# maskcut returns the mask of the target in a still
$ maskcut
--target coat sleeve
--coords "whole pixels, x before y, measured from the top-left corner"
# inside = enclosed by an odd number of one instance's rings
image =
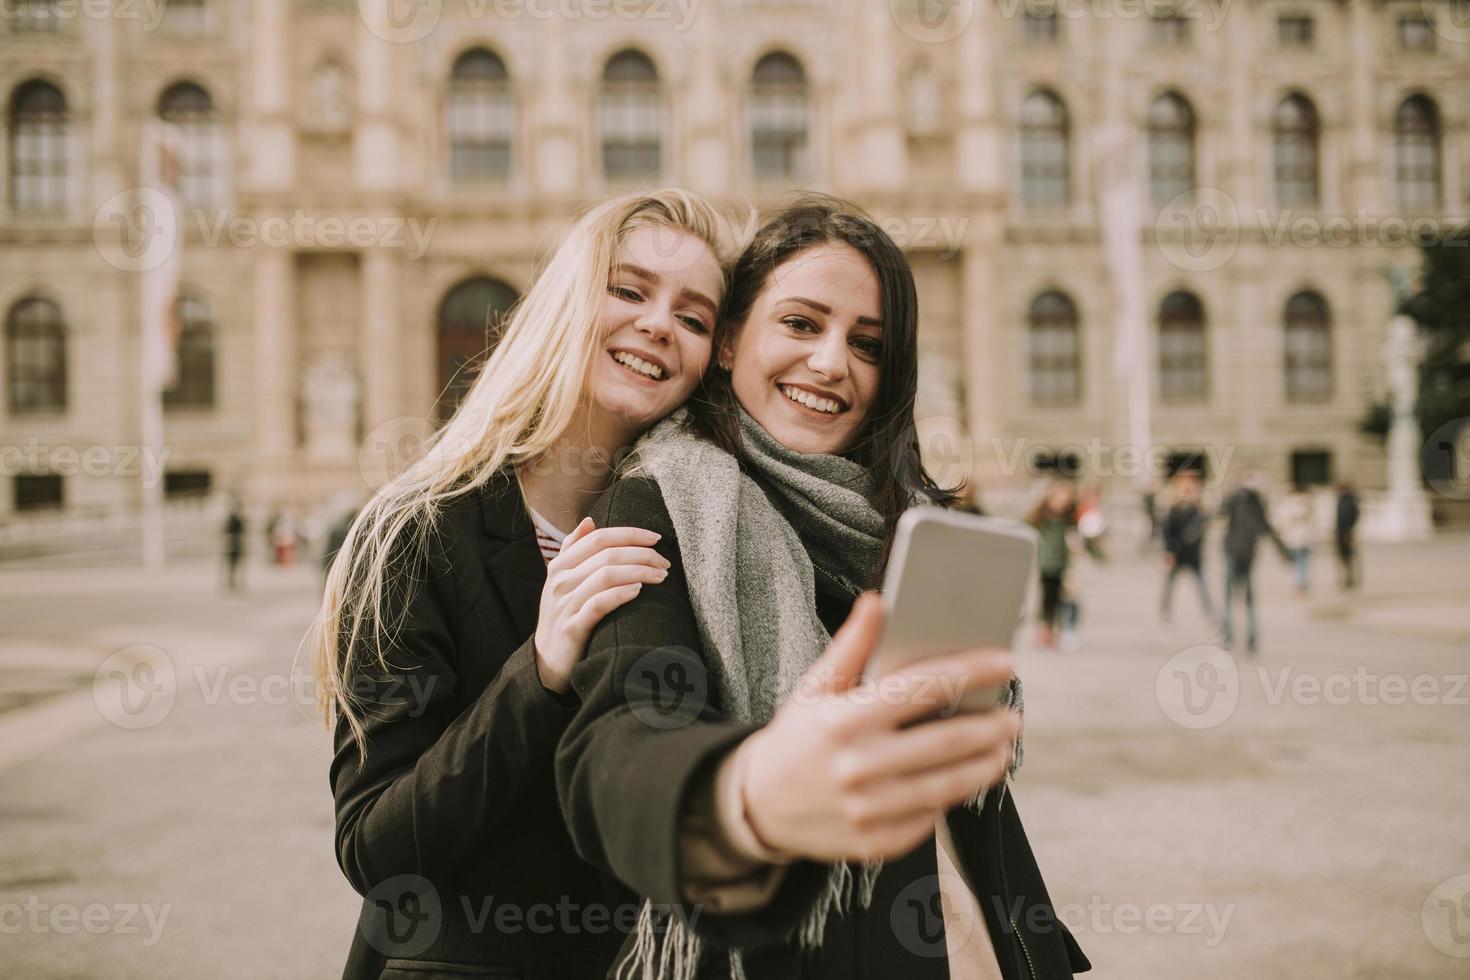
[[[755,729],[722,718],[715,678],[705,663],[674,530],[656,483],[633,476],[615,483],[593,513],[599,526],[635,524],[663,535],[656,549],[672,564],[664,582],[645,586],[635,599],[609,614],[594,631],[585,658],[573,671],[572,684],[582,704],[557,749],[557,780],[564,816],[579,854],[655,904],[682,904],[679,830],[691,794],[706,787],[719,761]],[[790,868],[772,901],[758,909],[727,915],[685,915],[701,937],[723,946],[754,947],[782,942],[817,896],[826,879],[826,867],[802,861]]]
[[[412,873],[440,881],[488,838],[516,804],[531,776],[551,770],[556,742],[573,713],[574,702],[543,689],[536,666],[533,636],[512,650],[461,650],[465,627],[468,618],[487,615],[492,603],[465,603],[452,575],[458,563],[476,563],[472,546],[453,556],[441,540],[431,545],[427,571],[404,577],[415,585],[398,606],[405,617],[384,667],[359,650],[351,691],[360,704],[367,749],[361,752],[344,719],[337,722],[331,776],[336,808],[336,845],[339,864],[354,888],[364,894],[389,877]],[[491,682],[464,708],[460,663],[464,656],[496,657],[504,660]]]

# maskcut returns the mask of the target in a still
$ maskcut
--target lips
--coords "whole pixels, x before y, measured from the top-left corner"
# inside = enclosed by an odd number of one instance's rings
[[[836,394],[801,385],[778,383],[777,387],[786,399],[802,407],[827,416],[836,416],[848,411],[848,403]]]

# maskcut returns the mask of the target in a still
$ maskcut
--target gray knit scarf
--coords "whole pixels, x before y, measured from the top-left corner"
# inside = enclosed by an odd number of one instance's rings
[[[626,473],[650,476],[658,485],[675,530],[694,614],[710,670],[715,674],[723,712],[732,722],[766,724],[832,639],[815,609],[815,567],[855,595],[874,578],[886,530],[871,478],[862,465],[836,455],[798,453],[780,444],[742,409],[739,420],[747,473],[732,455],[690,431],[682,409],[652,428],[638,443]],[[703,945],[695,934],[672,914],[664,922],[647,901],[641,911],[632,952],[618,967],[617,976],[653,980],[695,980]],[[832,865],[827,889],[795,931],[793,938],[804,950],[820,947],[829,914],[849,911],[854,895],[867,908],[882,862],[853,867],[841,862]],[[738,949],[729,951],[732,980],[745,977]],[[1009,704],[1020,711],[1020,687],[1013,681]],[[978,810],[984,799],[983,790],[968,803]],[[1018,743],[1011,773],[1021,761]]]

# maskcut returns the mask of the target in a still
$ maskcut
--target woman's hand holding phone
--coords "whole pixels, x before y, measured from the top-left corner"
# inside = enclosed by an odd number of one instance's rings
[[[1001,648],[972,650],[908,664],[864,686],[858,683],[883,631],[882,601],[872,593],[862,596],[829,647],[770,722],[746,742],[742,791],[746,815],[754,834],[773,852],[821,861],[889,859],[907,853],[926,840],[945,811],[1003,779],[1021,721],[1016,711],[954,713],[961,691],[1003,684],[1013,673],[1013,657]]]
[[[535,640],[537,667],[543,687],[558,693],[570,691],[570,673],[582,657],[592,631],[605,615],[634,598],[645,583],[663,582],[671,564],[652,547],[662,537],[655,532],[635,527],[597,528],[590,517],[585,519],[564,539],[560,553],[547,565],[547,579],[542,593]]]

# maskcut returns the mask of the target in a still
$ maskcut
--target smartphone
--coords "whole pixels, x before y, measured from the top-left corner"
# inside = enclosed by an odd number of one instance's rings
[[[882,591],[887,627],[866,671],[870,677],[883,674],[917,660],[978,647],[1011,647],[1025,613],[1028,590],[1034,576],[1038,536],[1032,527],[1018,522],[928,506],[909,509],[900,519]],[[962,710],[987,710],[1002,702],[1006,684],[964,692],[959,703]]]

